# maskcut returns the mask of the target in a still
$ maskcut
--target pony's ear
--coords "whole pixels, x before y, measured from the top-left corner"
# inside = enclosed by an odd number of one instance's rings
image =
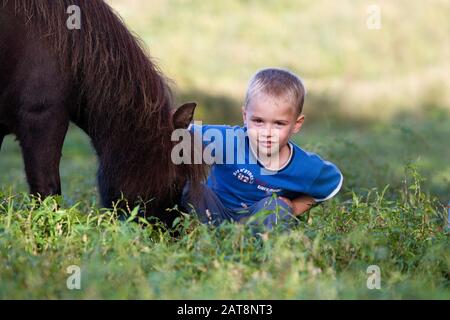
[[[177,109],[172,116],[172,118],[173,124],[175,129],[184,128],[188,128],[188,127],[191,122],[193,118],[194,112],[197,104],[194,102],[190,102],[184,104]]]

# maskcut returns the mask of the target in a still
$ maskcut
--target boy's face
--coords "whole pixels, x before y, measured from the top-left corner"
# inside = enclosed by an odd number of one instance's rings
[[[298,115],[291,101],[285,97],[276,97],[262,93],[257,93],[250,101],[246,110],[244,106],[242,109],[244,123],[247,127],[249,137],[253,147],[257,147],[259,152],[266,155],[273,155],[277,153],[281,153],[288,148],[288,142],[291,136],[299,131],[304,120],[304,115]]]

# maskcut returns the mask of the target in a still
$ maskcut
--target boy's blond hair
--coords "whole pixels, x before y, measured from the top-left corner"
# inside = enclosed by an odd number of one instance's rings
[[[286,97],[290,99],[297,112],[297,116],[302,113],[306,92],[302,79],[288,70],[276,68],[268,68],[260,70],[253,76],[249,82],[244,104],[245,109],[250,102],[251,98],[261,92],[276,97]]]

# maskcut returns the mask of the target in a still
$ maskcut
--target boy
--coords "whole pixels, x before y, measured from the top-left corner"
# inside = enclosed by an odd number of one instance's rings
[[[339,169],[333,164],[310,152],[305,151],[289,140],[299,131],[304,121],[302,110],[306,92],[301,79],[293,73],[282,69],[269,68],[258,71],[250,80],[242,112],[244,127],[221,125],[203,125],[191,124],[188,129],[194,134],[201,134],[203,142],[215,158],[206,185],[202,186],[202,195],[199,200],[190,199],[188,195],[189,183],[185,187],[180,206],[196,213],[202,222],[217,225],[226,220],[242,222],[246,221],[257,213],[262,211],[270,213],[263,218],[263,227],[270,231],[277,223],[289,224],[298,221],[295,217],[302,214],[316,204],[332,198],[341,189],[343,177]]]

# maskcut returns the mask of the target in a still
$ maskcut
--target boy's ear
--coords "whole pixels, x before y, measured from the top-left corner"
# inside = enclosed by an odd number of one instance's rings
[[[197,104],[194,102],[190,102],[182,105],[173,113],[172,117],[172,121],[175,129],[186,128],[188,128],[189,125],[192,121],[194,114],[195,109]]]
[[[242,110],[242,114],[244,126],[246,125],[246,113],[245,108],[243,105],[241,109]]]
[[[296,122],[294,128],[294,133],[298,133],[300,130],[304,121],[305,117],[304,115],[301,115],[297,117]]]

